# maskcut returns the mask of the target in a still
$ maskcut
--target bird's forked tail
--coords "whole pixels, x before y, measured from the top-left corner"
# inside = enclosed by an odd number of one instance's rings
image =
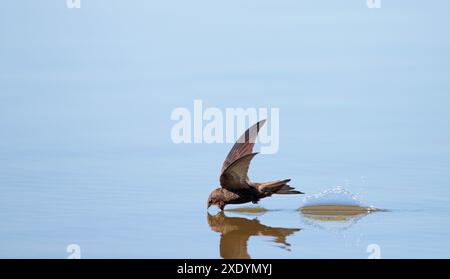
[[[269,182],[259,183],[258,188],[260,191],[265,192],[269,194],[303,194],[305,193],[295,190],[295,188],[288,185],[287,183],[291,181],[290,179],[284,179],[286,180],[281,180],[273,181]]]

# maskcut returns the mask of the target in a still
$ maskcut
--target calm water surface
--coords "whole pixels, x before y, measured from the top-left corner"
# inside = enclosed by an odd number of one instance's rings
[[[450,19],[445,13],[450,7],[445,0],[426,5],[421,1],[384,1],[382,9],[367,9],[363,0],[355,1],[221,1],[136,1],[132,2],[84,1],[80,10],[67,9],[62,1],[8,1],[0,12],[0,258],[66,258],[68,244],[79,244],[83,258],[368,258],[368,245],[377,244],[382,258],[450,258],[450,80]],[[280,150],[275,155],[257,155],[249,173],[255,181],[292,178],[291,184],[307,194],[314,194],[338,186],[344,187],[364,203],[387,211],[334,220],[305,215],[296,210],[304,204],[302,196],[277,196],[260,202],[267,211],[254,214],[249,213],[206,211],[206,200],[210,191],[217,186],[220,167],[231,145],[223,144],[174,144],[170,137],[172,110],[177,107],[192,108],[194,99],[202,99],[205,107],[278,107],[280,111]]]

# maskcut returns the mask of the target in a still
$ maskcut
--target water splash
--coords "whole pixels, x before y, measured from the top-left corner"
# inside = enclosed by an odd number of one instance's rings
[[[323,191],[317,194],[307,195],[304,199],[303,206],[309,206],[330,205],[340,205],[351,206],[366,207],[360,200],[357,196],[353,194],[342,186],[336,186],[338,187],[331,188]]]
[[[334,218],[336,216],[331,216],[332,218],[328,218],[325,216],[320,216],[312,214],[302,214],[302,220],[301,218],[302,223],[310,227],[320,230],[327,231],[331,233],[339,234],[345,236],[344,232],[348,230],[354,226],[363,218],[369,214],[368,212],[353,216],[343,219],[338,219]]]
[[[340,233],[348,229],[357,223],[360,219],[369,214],[379,210],[371,206],[368,206],[361,201],[357,196],[341,186],[337,186],[323,191],[317,194],[308,195],[304,199],[303,206],[299,210],[302,214],[302,218],[304,223],[313,227],[326,230],[331,232]]]

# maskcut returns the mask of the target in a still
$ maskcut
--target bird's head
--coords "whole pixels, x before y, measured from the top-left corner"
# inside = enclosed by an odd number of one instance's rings
[[[211,192],[208,198],[207,204],[207,208],[208,208],[213,205],[215,205],[222,209],[224,205],[223,199],[222,196],[221,188],[217,188]]]

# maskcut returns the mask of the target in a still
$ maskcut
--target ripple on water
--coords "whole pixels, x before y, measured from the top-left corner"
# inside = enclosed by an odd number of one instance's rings
[[[372,212],[379,211],[374,207],[365,205],[358,197],[346,189],[340,186],[331,188],[316,194],[306,196],[303,205],[299,210],[307,222],[311,225],[333,231],[337,231],[344,230],[350,227],[363,217]]]

